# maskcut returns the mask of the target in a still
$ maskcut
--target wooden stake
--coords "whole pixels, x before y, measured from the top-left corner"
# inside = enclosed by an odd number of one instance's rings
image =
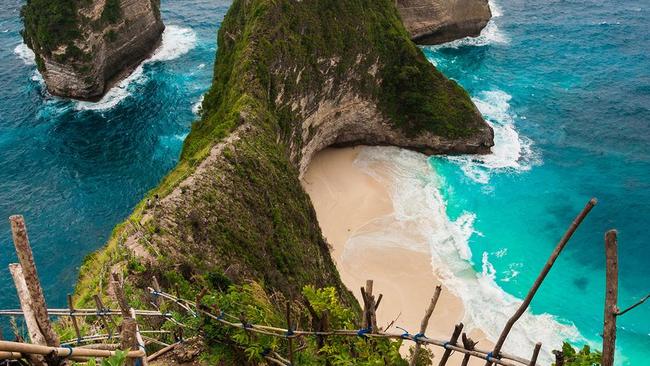
[[[120,279],[118,273],[112,273],[113,282],[113,292],[123,317],[126,318],[131,316],[130,312],[130,308],[128,303],[124,292],[123,283]],[[101,306],[102,305],[100,301]]]
[[[101,300],[98,295],[94,295],[93,297],[96,304],[97,314],[106,329],[110,339],[111,337],[112,339],[112,331],[107,322],[104,313],[103,315],[104,309]]]
[[[435,289],[429,305],[425,312],[424,318],[422,319],[419,334],[425,334],[430,318],[435,308],[441,292],[441,287],[439,284]],[[421,345],[418,341],[416,343],[412,357],[410,361],[409,366],[414,366],[416,365],[418,353],[420,349]]]
[[[458,338],[459,338],[463,328],[463,323],[458,323],[460,324],[456,325],[453,333],[451,338],[449,342],[449,344],[456,346],[457,344]],[[445,366],[451,354],[452,350],[447,348],[445,348],[445,352],[443,354],[439,363],[439,366]]]
[[[10,221],[13,240],[18,258],[20,262],[27,289],[29,293],[31,303],[30,307],[33,312],[39,329],[44,338],[47,345],[50,346],[58,347],[60,343],[58,336],[53,330],[50,323],[45,300],[34,260],[23,217],[19,215],[10,216]]]
[[[532,357],[530,361],[529,366],[536,366],[537,359],[541,349],[542,344],[538,342],[535,346],[534,349]]]
[[[376,311],[378,307],[379,303],[375,302],[375,298],[373,294],[373,280],[367,280],[365,288],[361,287],[362,298],[364,302],[364,307],[362,317],[362,327],[370,331],[370,333],[374,333],[378,331],[376,315]],[[379,298],[381,300],[382,296],[381,294]]]
[[[136,327],[137,325],[135,320],[129,316],[123,319],[122,323],[122,327],[120,343],[120,348],[125,351],[130,350],[138,350],[138,342],[136,336]],[[126,366],[134,366],[135,360],[131,359],[127,359]]]
[[[509,333],[516,322],[525,312],[530,304],[534,296],[560,254],[569,240],[583,221],[587,215],[596,204],[597,200],[593,197],[574,220],[558,243],[530,289],[525,299],[512,317],[507,322],[500,336],[493,349],[492,354],[494,358],[499,358],[499,355]],[[487,360],[485,366],[490,366],[494,362]]]
[[[468,350],[472,351],[476,348],[475,347],[478,342],[473,341],[471,338],[467,337],[466,333],[462,332],[462,339],[463,347]],[[466,353],[462,361],[461,366],[467,366],[471,357],[471,355]]]
[[[10,264],[9,268],[14,281],[28,331],[32,344],[47,345],[45,338],[41,332],[34,314],[31,307],[31,300],[23,274],[22,269],[20,264]],[[47,366],[43,356],[35,355],[31,355],[28,360],[35,366]],[[14,321],[12,325],[16,334],[16,339],[20,341],[20,336]]]
[[[604,320],[602,360],[602,366],[613,366],[614,362],[615,345],[616,341],[616,318],[619,311],[617,306],[618,288],[618,275],[617,236],[616,230],[611,230],[606,233],[605,238],[606,268],[606,292],[605,297]]]
[[[75,310],[72,295],[68,293],[67,298],[68,306],[69,308],[71,321],[73,324],[77,338],[77,340],[81,339],[81,334],[76,317],[77,316],[73,315]]]
[[[286,309],[287,327],[289,334],[293,331],[292,327],[291,314],[291,302],[287,300]],[[288,342],[288,352],[289,362],[292,366],[294,363],[294,357],[293,340],[290,336],[287,338]]]
[[[153,288],[158,294],[161,290],[161,289],[157,279],[155,275],[152,279],[153,283]],[[154,299],[153,300],[156,307],[159,307],[160,305],[160,297],[156,295],[154,295]]]
[[[144,342],[141,335],[139,330],[139,326],[137,325],[136,316],[135,310],[132,308],[130,309],[131,317],[134,321],[136,325],[136,335],[137,345],[138,349],[142,351],[144,354],[142,358],[141,357],[142,365],[143,366],[148,366],[146,351],[144,346]]]

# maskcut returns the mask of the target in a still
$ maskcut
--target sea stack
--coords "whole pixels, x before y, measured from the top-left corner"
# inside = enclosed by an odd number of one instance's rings
[[[431,45],[443,43],[466,37],[477,37],[491,18],[492,14],[487,0],[396,0],[398,10],[406,28],[414,42],[425,45]]]
[[[50,93],[59,96],[85,100],[95,100],[100,98],[110,87],[115,82],[127,75],[160,44],[164,27],[160,16],[160,0],[28,0],[21,12],[24,24],[23,38],[25,42],[35,53],[37,66],[43,77]]]

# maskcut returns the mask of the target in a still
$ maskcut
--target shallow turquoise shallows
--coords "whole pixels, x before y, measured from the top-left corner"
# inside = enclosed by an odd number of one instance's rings
[[[442,179],[440,188],[450,220],[464,232],[472,232],[467,243],[472,253],[471,261],[485,293],[494,285],[521,299],[562,233],[592,195],[600,202],[569,244],[533,303],[534,326],[556,327],[579,343],[599,344],[602,324],[604,273],[603,233],[615,227],[620,232],[621,306],[632,303],[650,291],[650,247],[647,230],[650,213],[650,12],[647,0],[609,1],[596,0],[548,1],[501,0],[492,6],[495,17],[478,39],[456,41],[441,47],[423,47],[427,57],[449,76],[464,86],[496,131],[496,145],[492,157],[431,158],[431,163]],[[0,251],[0,293],[14,293],[6,264],[15,261],[7,217],[16,213],[25,215],[49,305],[65,306],[65,290],[72,291],[82,258],[105,243],[114,225],[126,218],[136,203],[175,165],[185,136],[196,116],[194,109],[211,82],[217,30],[230,2],[205,0],[162,1],[163,15],[168,27],[162,49],[133,76],[96,105],[49,97],[20,38],[19,0],[5,0],[0,7]],[[650,305],[645,305],[619,318],[620,365],[650,365]],[[1,308],[18,306],[14,296],[0,297]]]
[[[19,33],[22,26],[18,15],[22,0],[4,0],[0,5],[0,149],[0,294],[16,293],[6,265],[16,260],[7,217],[18,213],[25,216],[37,263],[48,301],[51,306],[64,306],[66,293],[72,291],[82,259],[106,242],[114,226],[126,218],[145,193],[156,185],[176,164],[184,138],[196,116],[193,110],[210,85],[216,48],[216,33],[231,1],[198,0],[186,1],[162,1],[163,17],[167,27],[161,49],[126,82],[115,88],[100,103],[90,104],[54,98],[48,95]],[[0,308],[17,307],[17,299],[13,296],[0,296]]]
[[[492,6],[497,16],[478,39],[458,41],[444,46],[424,48],[426,56],[447,75],[468,89],[478,107],[495,128],[497,144],[491,157],[432,158],[431,163],[443,179],[442,190],[450,220],[471,216],[473,233],[469,240],[475,270],[483,276],[492,277],[497,286],[522,299],[556,243],[576,215],[593,195],[600,202],[568,245],[532,304],[534,314],[553,314],[559,324],[574,324],[580,332],[575,343],[592,342],[600,348],[604,297],[604,233],[613,227],[619,230],[620,278],[619,306],[628,306],[650,291],[650,248],[648,230],[650,218],[650,30],[650,8],[647,1],[515,1],[502,0]],[[619,318],[618,338],[619,360],[622,365],[650,365],[650,303]],[[559,326],[555,321],[548,319],[536,325]],[[535,328],[529,331],[535,339]]]

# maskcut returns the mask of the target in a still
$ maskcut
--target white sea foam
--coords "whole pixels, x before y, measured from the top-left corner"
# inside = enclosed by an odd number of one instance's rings
[[[150,58],[142,62],[130,75],[111,88],[98,102],[76,102],[76,109],[81,110],[106,110],[114,107],[130,95],[134,87],[140,85],[146,81],[146,76],[144,72],[144,65],[149,63],[169,61],[177,58],[185,54],[195,47],[197,40],[196,34],[192,29],[169,25],[164,30],[161,44]]]
[[[519,135],[514,126],[516,116],[512,114],[509,103],[511,99],[510,95],[500,90],[480,92],[479,96],[472,99],[494,131],[494,144],[491,154],[479,156],[473,155],[450,156],[447,159],[458,164],[466,175],[474,181],[485,184],[489,182],[491,174],[512,171],[528,171],[533,166],[540,163],[539,157],[532,149],[532,140]]]
[[[24,43],[21,43],[15,47],[14,52],[26,65],[35,65],[35,55],[33,51]]]
[[[434,173],[425,156],[420,154],[395,148],[379,147],[369,147],[362,150],[354,164],[388,188],[395,211],[392,216],[377,219],[391,224],[381,226],[381,232],[373,231],[356,233],[346,244],[346,249],[372,244],[399,246],[422,251],[428,249],[432,257],[432,268],[447,288],[460,298],[465,306],[464,322],[468,328],[477,327],[483,330],[489,339],[495,341],[507,320],[520,304],[520,300],[507,293],[497,285],[496,278],[498,271],[490,262],[488,252],[482,255],[482,273],[476,273],[472,266],[472,253],[469,246],[470,237],[477,234],[472,226],[476,215],[467,211],[453,221],[448,218],[445,204],[440,193],[441,185],[445,183]],[[504,349],[525,358],[538,340],[545,345],[541,360],[549,364],[552,358],[550,350],[561,346],[563,340],[583,340],[576,327],[562,322],[548,314],[534,314],[527,312],[515,326]],[[506,255],[498,251],[495,255]]]
[[[201,95],[199,99],[192,107],[192,112],[196,115],[198,116],[199,115],[201,111],[202,105],[204,99],[204,95]]]

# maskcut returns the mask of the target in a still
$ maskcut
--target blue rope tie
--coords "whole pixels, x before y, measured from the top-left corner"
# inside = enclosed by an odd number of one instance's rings
[[[365,335],[371,332],[371,328],[364,328],[357,331],[357,336],[362,337],[368,337]]]
[[[142,362],[141,358],[137,358],[135,361],[135,366],[142,366]]]
[[[421,338],[425,337],[425,334],[423,333],[417,333],[417,334],[413,336],[414,341],[418,342],[419,338]]]
[[[271,350],[268,348],[266,348],[262,350],[261,354],[263,357],[268,355],[269,354]]]
[[[242,328],[245,329],[251,329],[254,327],[250,324],[242,322]]]
[[[69,352],[68,355],[64,356],[61,356],[67,358],[71,356],[73,352],[73,348],[69,345],[64,345],[60,347],[68,349]]]
[[[487,362],[488,361],[491,361],[493,357],[493,353],[491,352],[489,352],[486,357]]]
[[[154,297],[156,297],[160,296],[160,293],[158,291],[154,290],[151,291],[153,292],[151,292]]]
[[[450,343],[449,342],[445,342],[443,345],[444,348],[447,349],[447,347]]]
[[[408,339],[410,336],[409,332],[405,329],[400,327],[395,327],[398,329],[402,330],[404,333],[400,336],[402,340],[403,339]]]
[[[144,351],[145,350],[145,346],[143,344],[139,344],[138,342],[138,347],[142,350]]]
[[[222,320],[224,319],[224,315],[223,311],[220,311],[218,317],[217,315],[217,320]]]
[[[80,338],[79,336],[77,339],[77,344],[80,344],[82,340],[81,336]]]
[[[293,330],[294,329],[289,328],[286,333],[285,335],[286,337],[290,337],[294,335],[295,334]]]

